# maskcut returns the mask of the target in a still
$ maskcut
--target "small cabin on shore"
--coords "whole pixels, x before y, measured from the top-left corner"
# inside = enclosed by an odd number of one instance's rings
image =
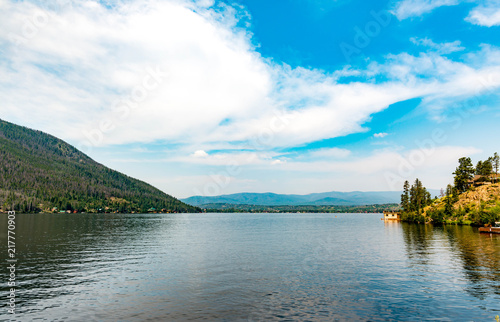
[[[401,216],[399,212],[391,211],[385,211],[383,212],[384,216],[383,220],[387,221],[394,220],[399,221],[401,220]]]

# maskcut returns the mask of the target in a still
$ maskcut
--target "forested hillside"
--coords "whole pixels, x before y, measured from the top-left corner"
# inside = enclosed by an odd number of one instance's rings
[[[168,195],[146,183],[127,176],[119,172],[110,169],[96,162],[72,146],[57,138],[42,132],[19,126],[0,120],[0,207],[2,211],[13,210],[20,212],[59,212],[63,211],[80,212],[191,212],[200,212],[199,208],[188,205]]]

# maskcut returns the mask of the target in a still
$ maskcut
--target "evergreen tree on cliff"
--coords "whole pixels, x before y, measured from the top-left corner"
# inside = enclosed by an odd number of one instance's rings
[[[475,171],[474,167],[470,158],[468,157],[463,157],[459,159],[459,165],[453,173],[455,175],[454,180],[455,186],[458,190],[461,193],[466,191],[468,187],[468,182],[473,178]]]
[[[492,173],[493,169],[492,164],[492,158],[489,158],[489,159],[483,162],[484,161],[478,161],[476,168],[476,174],[479,175],[484,176],[488,176]]]
[[[492,166],[495,171],[496,176],[498,176],[498,172],[500,165],[500,157],[497,152],[495,152],[493,157],[490,158]],[[495,182],[497,179],[498,178],[495,178]]]

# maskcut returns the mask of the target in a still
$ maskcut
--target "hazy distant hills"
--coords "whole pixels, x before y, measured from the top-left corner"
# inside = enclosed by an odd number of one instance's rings
[[[199,208],[188,205],[144,182],[108,168],[97,162],[67,143],[53,136],[0,120],[0,210],[15,210],[19,212],[114,212],[126,213],[131,212],[200,212]]]
[[[401,191],[362,192],[358,191],[350,192],[334,192],[316,193],[305,195],[265,193],[240,193],[217,196],[195,196],[187,198],[181,200],[186,203],[195,206],[200,206],[217,203],[241,205],[243,204],[250,205],[264,205],[268,206],[293,205],[332,205],[351,206],[379,204],[399,203],[401,198]],[[438,191],[430,190],[433,196],[438,194]]]

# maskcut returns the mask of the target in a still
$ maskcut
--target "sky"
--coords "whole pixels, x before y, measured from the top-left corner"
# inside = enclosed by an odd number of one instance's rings
[[[211,0],[35,1],[0,0],[0,119],[49,133],[68,142],[106,166],[147,182],[178,198],[200,195],[208,196],[242,192],[268,192],[298,194],[333,191],[378,191],[401,190],[404,181],[419,178],[429,189],[440,189],[453,182],[452,174],[460,157],[469,156],[475,163],[500,151],[500,5],[499,1],[461,0],[287,0],[215,1]]]

